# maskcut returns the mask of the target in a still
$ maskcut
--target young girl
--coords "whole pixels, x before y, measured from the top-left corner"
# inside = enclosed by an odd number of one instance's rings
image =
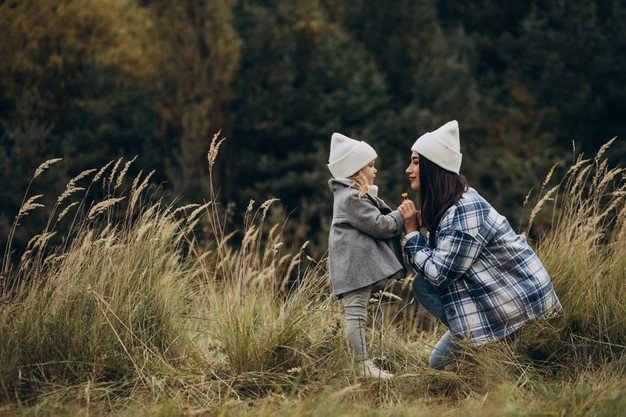
[[[473,345],[479,345],[503,339],[531,320],[548,318],[559,313],[561,306],[546,270],[523,236],[515,233],[506,219],[472,188],[460,173],[461,159],[458,122],[452,121],[434,131],[422,135],[412,146],[411,162],[406,170],[412,189],[419,191],[421,211],[417,211],[413,201],[405,200],[398,209],[404,218],[405,236],[405,254],[417,273],[413,283],[413,291],[416,299],[448,328],[431,353],[430,366],[442,370],[460,351],[458,341],[463,340]],[[418,232],[423,226],[428,232],[426,239]]]
[[[347,339],[354,351],[358,362],[357,370],[361,376],[387,379],[393,375],[377,367],[368,357],[366,348],[365,333],[367,318],[367,308],[373,285],[380,280],[387,278],[402,279],[407,274],[403,264],[399,237],[403,231],[403,221],[398,211],[391,210],[387,204],[377,196],[377,188],[374,184],[376,173],[375,162],[377,155],[373,148],[365,142],[355,140],[335,132],[331,138],[331,147],[328,167],[334,178],[328,181],[334,197],[333,214],[329,235],[329,258],[330,278],[334,295],[342,301],[345,313]]]

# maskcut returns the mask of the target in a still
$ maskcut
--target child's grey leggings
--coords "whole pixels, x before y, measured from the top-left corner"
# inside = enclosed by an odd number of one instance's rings
[[[371,295],[372,286],[369,286],[359,289],[343,294],[342,301],[344,308],[346,323],[346,334],[348,342],[354,351],[357,360],[365,360],[368,358],[366,346],[365,332],[367,321],[367,308]]]

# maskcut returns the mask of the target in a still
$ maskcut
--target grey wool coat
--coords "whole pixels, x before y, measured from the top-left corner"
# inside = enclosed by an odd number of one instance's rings
[[[368,193],[360,198],[358,188],[351,186],[350,180],[332,178],[329,182],[329,186],[334,196],[333,215],[329,233],[329,273],[334,297],[375,283],[385,278],[402,279],[406,277],[406,269],[404,265],[400,243],[400,237],[403,231],[403,220],[400,214],[389,207],[383,200]]]

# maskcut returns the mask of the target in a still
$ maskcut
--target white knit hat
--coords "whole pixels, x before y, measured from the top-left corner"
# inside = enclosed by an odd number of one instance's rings
[[[331,144],[328,168],[335,178],[347,178],[354,174],[377,158],[378,155],[370,145],[363,141],[358,141],[336,132],[331,135]]]
[[[444,169],[458,174],[460,170],[462,159],[462,155],[460,152],[460,145],[458,122],[454,120],[449,122],[432,132],[426,133],[418,138],[411,148],[411,150],[416,152],[434,163]]]

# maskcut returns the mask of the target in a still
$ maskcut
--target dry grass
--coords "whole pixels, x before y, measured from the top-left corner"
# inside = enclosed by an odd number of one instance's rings
[[[578,159],[557,186],[550,186],[554,172],[548,174],[529,220],[548,207],[555,225],[542,236],[535,248],[551,274],[566,312],[558,320],[526,326],[517,338],[477,349],[468,348],[461,361],[444,373],[427,368],[428,352],[444,330],[413,305],[407,292],[411,280],[375,291],[371,301],[372,329],[368,336],[373,359],[398,376],[389,381],[361,380],[354,375],[350,351],[344,340],[340,305],[331,299],[325,260],[308,257],[307,247],[285,248],[281,224],[266,224],[273,199],[261,203],[249,202],[241,230],[227,223],[226,211],[213,194],[208,203],[178,207],[168,206],[148,195],[150,174],[126,179],[131,161],[118,160],[74,178],[52,208],[48,227],[32,239],[19,265],[9,265],[5,254],[2,270],[17,285],[2,290],[0,309],[0,414],[47,415],[219,415],[255,416],[279,415],[335,416],[360,415],[433,416],[454,414],[492,416],[565,415],[613,415],[626,406],[626,361],[623,354],[626,345],[625,260],[626,242],[624,170],[609,168],[602,158],[604,147],[595,159]],[[73,225],[64,245],[50,247],[57,221],[70,216]],[[86,200],[89,188],[99,184],[110,193],[100,202]],[[36,208],[39,196],[25,196],[21,214]],[[208,158],[212,167],[222,140],[214,136]],[[208,241],[201,246],[196,238],[200,232]],[[40,176],[52,162],[35,172]]]

